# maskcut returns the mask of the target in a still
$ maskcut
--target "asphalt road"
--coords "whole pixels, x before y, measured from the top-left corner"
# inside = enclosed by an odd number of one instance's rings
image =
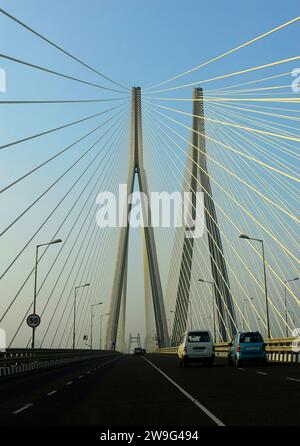
[[[0,382],[0,426],[135,426],[147,427],[156,426],[226,426],[300,425],[300,367],[285,365],[249,366],[238,369],[226,365],[224,361],[218,360],[213,367],[204,367],[200,365],[191,365],[185,369],[179,369],[175,356],[154,354],[141,357],[130,355],[118,355],[104,359],[92,360],[83,363],[8,379]]]

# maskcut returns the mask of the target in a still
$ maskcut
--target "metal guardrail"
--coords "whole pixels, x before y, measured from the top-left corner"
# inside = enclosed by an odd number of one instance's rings
[[[265,343],[268,360],[271,362],[275,362],[300,363],[300,352],[296,351],[293,345],[295,338],[289,337],[291,338],[274,338],[265,340]],[[214,349],[216,356],[221,357],[227,357],[229,349],[229,343],[224,343],[220,342],[214,344]],[[159,353],[170,354],[177,354],[178,347],[168,347],[159,349]],[[297,350],[299,350],[300,346],[299,345]]]
[[[38,369],[53,367],[65,364],[87,360],[99,357],[108,357],[118,352],[114,352],[105,350],[90,350],[84,349],[80,350],[60,349],[9,349],[4,352],[0,352],[0,378],[21,373],[29,372]]]

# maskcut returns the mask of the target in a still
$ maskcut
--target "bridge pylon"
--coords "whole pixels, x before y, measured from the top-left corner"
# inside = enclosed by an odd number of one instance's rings
[[[236,332],[236,318],[232,298],[226,264],[214,201],[207,167],[203,99],[203,92],[202,88],[194,88],[193,93],[193,116],[191,142],[190,148],[192,161],[191,171],[189,173],[189,190],[192,195],[192,203],[196,203],[196,193],[198,189],[204,193],[204,198],[205,218],[212,275],[214,286],[214,296],[216,304],[219,332],[223,341],[225,341],[232,337]],[[177,345],[182,335],[186,331],[188,313],[190,298],[190,284],[192,268],[192,263],[194,239],[189,238],[185,235],[183,245],[176,302],[174,322],[172,336],[172,345]],[[196,217],[195,206],[192,211],[192,217],[194,221]]]
[[[127,201],[124,214],[124,224],[120,229],[119,242],[111,298],[111,306],[110,315],[107,328],[107,349],[116,349],[117,344],[121,305],[126,295],[126,286],[127,264],[129,237],[129,218],[132,207],[130,197],[134,189],[135,179],[137,175],[140,192],[145,196],[149,198],[147,179],[144,167],[143,160],[142,121],[141,98],[141,91],[140,87],[133,87],[131,98],[131,133],[130,156],[129,170],[127,184]],[[144,224],[143,228],[146,251],[146,257],[149,273],[155,320],[157,334],[159,347],[164,347],[168,345],[168,330],[162,288],[157,258],[153,227],[151,225],[151,219],[150,200],[146,203],[141,199],[141,206]]]

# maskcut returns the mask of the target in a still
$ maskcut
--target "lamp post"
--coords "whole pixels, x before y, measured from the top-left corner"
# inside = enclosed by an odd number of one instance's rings
[[[170,329],[169,327],[170,332],[169,334],[169,338],[170,346],[172,341],[171,325],[171,323],[170,324]],[[173,314],[171,313],[175,314],[175,311],[174,310],[170,310],[170,314]],[[171,322],[171,320],[171,319],[168,320]],[[173,322],[174,324],[174,319]]]
[[[215,308],[215,292],[214,283],[213,281],[209,281],[199,278],[201,279],[198,279],[199,282],[204,283],[210,284],[212,286],[212,290],[213,306],[213,319],[214,337],[214,342],[216,342],[216,325]]]
[[[285,312],[286,330],[286,337],[288,337],[288,318],[287,301],[287,293],[286,286],[284,288],[285,300],[284,298],[285,306]],[[288,283],[299,280],[299,277],[294,278],[289,280],[284,280],[284,282],[285,286]]]
[[[100,351],[102,347],[102,319],[105,315],[106,316],[110,315],[110,312],[102,314],[101,313],[100,320]]]
[[[100,303],[92,304],[91,307],[91,327],[90,340],[91,338],[90,345],[90,349],[92,349],[93,341],[93,316],[94,318],[93,312],[93,308],[97,306],[99,306],[104,303],[102,302],[98,302]]]
[[[43,246],[47,246],[59,243],[63,242],[62,241],[61,239],[55,239],[53,241],[41,244],[38,244],[36,247],[35,266],[34,285],[34,291],[33,310],[33,314],[36,314],[36,306],[37,288],[37,277],[38,257],[38,249]],[[36,327],[32,327],[32,342],[31,346],[33,350],[35,347],[35,331]]]
[[[254,300],[254,298],[252,297],[250,298],[244,298],[243,300],[242,313],[243,317],[242,326],[244,332],[245,330],[245,302],[252,300]]]
[[[248,236],[249,235],[241,234],[240,233],[239,238],[242,239],[256,241],[261,243],[262,249],[263,264],[264,282],[265,295],[266,313],[267,336],[269,338],[271,337],[270,330],[269,308],[268,301],[267,281],[266,274],[266,263],[265,259],[264,242],[262,239],[253,238]]]
[[[75,287],[74,294],[74,303],[73,310],[74,308],[73,319],[73,349],[75,349],[75,345],[76,329],[76,305],[77,291],[78,289],[90,286],[90,283],[86,283],[86,284]]]

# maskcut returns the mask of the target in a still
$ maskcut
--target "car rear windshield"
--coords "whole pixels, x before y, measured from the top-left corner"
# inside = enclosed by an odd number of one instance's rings
[[[192,332],[188,334],[188,342],[210,342],[210,337],[208,332]]]
[[[258,333],[244,333],[240,335],[240,343],[259,343],[263,341],[261,335]]]

